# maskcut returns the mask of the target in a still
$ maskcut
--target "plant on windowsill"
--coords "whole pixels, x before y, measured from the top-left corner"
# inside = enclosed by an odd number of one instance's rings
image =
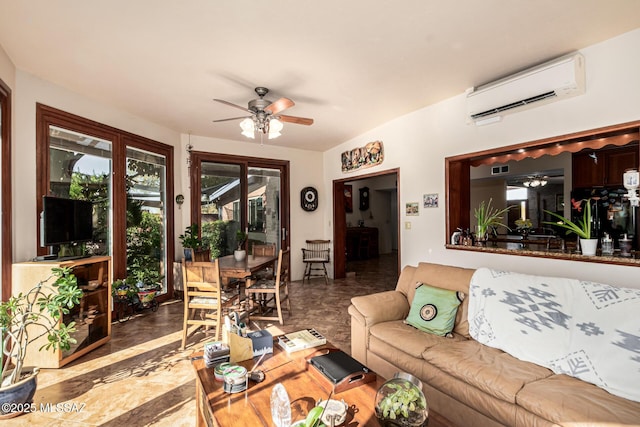
[[[543,211],[558,219],[558,222],[544,221],[543,223],[565,229],[567,234],[571,233],[575,234],[579,237],[581,250],[583,255],[590,256],[596,255],[598,238],[592,238],[592,227],[591,198],[584,199],[576,203],[572,198],[572,205],[578,212],[582,211],[582,202],[584,202],[584,209],[582,218],[575,222],[556,213],[547,210]]]
[[[31,343],[43,336],[47,335],[48,343],[36,351],[54,349],[69,350],[76,341],[72,336],[75,331],[75,322],[64,323],[60,321],[63,314],[68,314],[70,309],[79,303],[84,293],[77,285],[77,281],[70,268],[53,268],[51,277],[37,284],[28,292],[12,296],[6,301],[0,303],[0,372],[0,402],[3,406],[0,410],[0,419],[20,415],[21,412],[5,412],[5,403],[14,403],[16,408],[29,406],[23,404],[32,402],[36,388],[39,369],[35,367],[23,367],[24,360]],[[56,278],[52,283],[48,283],[52,278]]]

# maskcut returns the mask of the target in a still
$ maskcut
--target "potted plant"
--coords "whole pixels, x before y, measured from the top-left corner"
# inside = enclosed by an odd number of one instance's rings
[[[184,249],[184,253],[186,261],[209,260],[209,250],[203,249],[203,243],[199,235],[199,225],[194,223],[186,227],[185,232],[178,237]]]
[[[544,211],[560,221],[555,222],[549,221],[544,221],[544,223],[566,229],[566,234],[571,233],[576,234],[579,238],[581,250],[583,255],[594,256],[596,253],[598,239],[592,238],[591,234],[592,230],[591,223],[592,225],[591,198],[581,200],[580,203],[574,203],[572,198],[572,205],[579,213],[582,209],[582,202],[587,202],[583,204],[585,205],[582,218],[575,222],[563,216],[547,210]]]
[[[244,260],[246,256],[246,252],[243,248],[244,243],[247,237],[246,233],[239,229],[236,233],[236,242],[237,248],[234,252],[234,257],[236,261],[240,261]]]
[[[480,204],[478,208],[474,209],[474,216],[477,222],[476,229],[476,244],[482,245],[486,242],[489,229],[501,226],[511,230],[508,226],[503,223],[503,215],[508,212],[511,206],[502,209],[498,209],[492,206],[492,197],[486,205],[484,199]]]
[[[0,303],[0,339],[1,343],[0,362],[0,402],[3,406],[0,410],[1,417],[11,417],[21,413],[5,413],[5,403],[22,404],[31,403],[36,388],[38,367],[23,367],[24,360],[30,344],[46,334],[49,342],[37,351],[53,349],[69,350],[76,341],[72,335],[75,331],[75,322],[64,323],[60,321],[63,314],[68,314],[70,309],[80,302],[84,292],[77,286],[77,281],[70,268],[53,268],[51,277],[38,283],[26,293],[11,297],[6,301]],[[54,277],[53,283],[47,284]]]
[[[380,425],[384,427],[404,426],[413,427],[420,427],[425,426],[428,422],[428,408],[426,398],[422,391],[422,385],[421,381],[411,374],[400,372],[395,374],[393,378],[383,384],[377,392],[376,397],[375,412]]]

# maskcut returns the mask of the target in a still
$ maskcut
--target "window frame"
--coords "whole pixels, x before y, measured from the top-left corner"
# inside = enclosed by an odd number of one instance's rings
[[[37,168],[36,214],[37,234],[36,246],[38,255],[45,255],[46,248],[40,248],[40,230],[39,213],[42,209],[42,196],[49,193],[49,126],[55,126],[110,141],[112,145],[112,206],[112,233],[111,252],[113,275],[114,279],[126,277],[126,172],[126,147],[137,148],[165,156],[166,160],[166,214],[167,262],[165,274],[167,281],[167,293],[160,298],[161,302],[173,295],[173,281],[172,268],[174,260],[174,171],[174,147],[166,144],[120,130],[37,102],[36,107],[36,146]]]
[[[11,90],[1,79],[0,81],[1,136],[1,162],[0,166],[2,179],[1,197],[2,221],[0,225],[2,232],[1,254],[2,274],[0,279],[2,284],[1,300],[4,301],[8,300],[11,294],[11,274],[13,258],[12,235],[12,197],[11,136]]]

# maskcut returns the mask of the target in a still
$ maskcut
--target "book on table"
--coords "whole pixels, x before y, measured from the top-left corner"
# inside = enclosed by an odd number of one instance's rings
[[[289,353],[326,344],[326,338],[314,329],[310,328],[291,333],[285,334],[279,337],[278,343],[283,349]]]

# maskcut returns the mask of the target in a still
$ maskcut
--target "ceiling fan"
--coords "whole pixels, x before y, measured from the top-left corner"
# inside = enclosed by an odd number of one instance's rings
[[[251,115],[215,120],[212,122],[222,122],[243,119],[239,126],[242,128],[242,134],[250,138],[254,138],[254,133],[257,132],[268,135],[269,139],[273,139],[280,135],[280,131],[283,127],[282,122],[286,122],[310,126],[314,119],[280,114],[283,111],[294,106],[296,104],[290,99],[283,97],[273,102],[264,98],[270,91],[265,87],[256,87],[255,91],[259,97],[248,102],[248,107],[246,108],[221,99],[214,99],[214,101],[248,112]]]

